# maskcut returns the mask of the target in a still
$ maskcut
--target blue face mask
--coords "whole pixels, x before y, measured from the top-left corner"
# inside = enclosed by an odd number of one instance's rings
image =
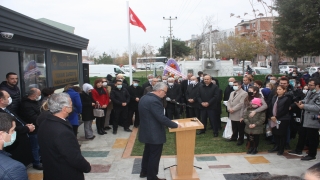
[[[11,134],[11,138],[10,142],[4,142],[4,147],[10,146],[11,145],[15,142],[16,138],[16,132],[15,130],[13,134]]]
[[[117,85],[117,88],[120,89],[122,88],[122,85]]]
[[[138,85],[138,83],[134,83],[133,86],[137,87]]]

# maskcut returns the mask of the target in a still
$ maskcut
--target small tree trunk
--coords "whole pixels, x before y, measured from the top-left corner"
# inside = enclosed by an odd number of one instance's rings
[[[279,54],[277,50],[276,53],[272,55],[272,74],[279,74]]]

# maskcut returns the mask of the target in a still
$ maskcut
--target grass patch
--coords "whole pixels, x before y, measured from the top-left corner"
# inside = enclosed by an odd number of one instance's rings
[[[205,134],[197,135],[196,138],[195,154],[212,154],[235,153],[240,153],[248,151],[245,146],[246,140],[244,144],[240,146],[236,146],[236,142],[226,142],[226,139],[222,138],[223,131],[220,131],[218,137],[214,138],[212,130],[207,130]],[[167,141],[164,145],[162,155],[176,155],[175,133],[169,133],[167,128],[166,133]],[[137,138],[132,151],[131,156],[142,156],[144,148],[144,143],[139,142],[137,134]],[[268,145],[265,139],[265,134],[260,134],[260,141],[258,149],[259,152],[265,152],[273,147],[273,145]],[[291,140],[290,145],[293,149],[295,147],[298,138],[296,138]],[[226,123],[222,123],[223,127],[224,127]]]

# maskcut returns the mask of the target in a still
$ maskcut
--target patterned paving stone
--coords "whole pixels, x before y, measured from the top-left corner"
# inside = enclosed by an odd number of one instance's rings
[[[270,163],[267,159],[262,156],[254,156],[250,157],[244,157],[249,163],[254,164],[261,164]]]
[[[250,180],[254,178],[257,179],[262,178],[260,179],[265,178],[266,178],[271,176],[269,172],[258,172],[256,173],[242,173],[228,174],[224,174],[225,179],[228,180]]]
[[[28,176],[29,180],[42,180],[43,178],[43,173],[28,173]]]
[[[200,157],[196,157],[196,160],[199,161],[216,161],[217,160],[215,156],[202,156]]]
[[[81,152],[84,157],[107,157],[109,153],[109,151],[83,151]]]
[[[231,168],[230,165],[211,165],[207,167],[211,168],[209,169],[213,169],[226,168]]]
[[[89,173],[108,173],[111,167],[110,163],[109,165],[104,165],[92,164],[91,167],[91,172]]]
[[[132,170],[132,174],[140,174],[141,168],[142,158],[135,158],[134,161]]]
[[[125,148],[127,144],[128,140],[129,139],[116,139],[114,144],[112,148]]]

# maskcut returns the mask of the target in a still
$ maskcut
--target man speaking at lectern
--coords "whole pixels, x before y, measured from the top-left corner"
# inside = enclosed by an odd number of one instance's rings
[[[140,121],[139,134],[139,141],[145,144],[142,160],[140,178],[147,177],[147,180],[165,180],[157,177],[159,166],[163,145],[166,141],[166,137],[165,126],[172,128],[182,127],[176,123],[172,121],[164,115],[164,109],[162,103],[162,99],[166,94],[168,88],[166,84],[162,82],[158,82],[153,87],[153,91],[145,95],[140,99],[139,106]]]

